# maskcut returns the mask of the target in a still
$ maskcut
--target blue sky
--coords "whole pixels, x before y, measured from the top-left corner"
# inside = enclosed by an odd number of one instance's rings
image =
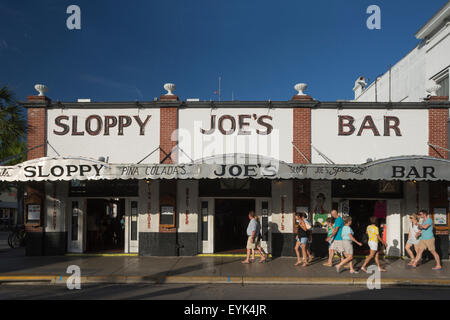
[[[389,64],[394,64],[418,44],[413,34],[447,2],[443,0],[414,1],[410,0],[380,1],[350,0],[283,1],[249,0],[133,0],[129,1],[83,0],[0,0],[0,85],[7,85],[15,91],[18,99],[23,100],[29,95],[35,95],[34,84],[44,82],[49,88],[48,96],[54,100],[73,101],[79,98],[90,98],[96,101],[149,101],[165,92],[162,87],[165,82],[175,82],[180,98],[218,99],[214,92],[218,86],[218,76],[222,76],[222,100],[231,100],[233,91],[236,100],[289,100],[295,92],[292,88],[296,82],[308,83],[307,93],[322,101],[353,98],[352,88],[357,77],[363,75],[371,79],[387,70]],[[66,26],[66,9],[71,3],[81,7],[81,30],[68,30]],[[368,30],[366,8],[373,3],[381,7],[381,30]]]

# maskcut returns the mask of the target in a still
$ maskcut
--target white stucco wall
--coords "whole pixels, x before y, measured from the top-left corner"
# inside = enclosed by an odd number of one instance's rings
[[[139,213],[138,232],[159,232],[159,181],[153,179],[148,185],[145,180],[139,180],[139,199],[138,203],[139,207]]]
[[[293,233],[293,180],[284,180],[282,181],[272,181],[272,218],[270,227],[272,232],[277,233]],[[282,198],[284,198],[284,211],[282,211]]]
[[[177,194],[178,228],[178,232],[197,232],[198,228],[198,180],[177,180]],[[189,202],[188,206],[186,200],[187,196],[186,189],[190,190],[189,191]],[[186,219],[186,212],[187,208],[189,213],[188,215],[188,219]]]

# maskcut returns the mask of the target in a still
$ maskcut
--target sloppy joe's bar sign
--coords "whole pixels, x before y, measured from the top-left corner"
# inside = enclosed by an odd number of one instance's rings
[[[119,164],[109,164],[87,159],[72,158],[44,158],[29,161],[13,167],[0,167],[0,181],[49,181],[68,180],[131,179],[210,179],[232,178],[245,179],[249,178],[284,179],[318,179],[393,180],[409,181],[414,180],[425,180],[430,181],[443,180],[450,181],[450,160],[419,156],[391,158],[358,165],[312,165],[290,164],[279,162],[260,164],[232,164],[226,165],[201,163],[197,164],[157,164],[151,165]]]

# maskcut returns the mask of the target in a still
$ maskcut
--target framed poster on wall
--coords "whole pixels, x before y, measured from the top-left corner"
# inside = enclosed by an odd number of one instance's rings
[[[435,208],[434,211],[434,222],[435,226],[447,226],[447,212],[446,208]]]
[[[161,225],[173,227],[175,224],[174,207],[172,206],[161,206],[160,211],[161,209],[160,223]]]
[[[39,204],[29,204],[28,203],[26,212],[27,214],[27,222],[30,223],[38,223],[40,222],[41,212],[41,205]]]

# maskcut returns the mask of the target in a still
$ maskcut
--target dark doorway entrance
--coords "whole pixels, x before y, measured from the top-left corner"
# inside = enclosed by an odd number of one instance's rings
[[[86,248],[88,252],[105,252],[120,253],[124,251],[125,199],[87,199],[87,244]]]
[[[249,222],[248,215],[249,211],[255,210],[255,200],[251,199],[215,199],[215,206],[214,229],[214,244],[215,252],[225,252],[242,253],[239,251],[245,251],[247,239],[246,230]]]
[[[368,200],[349,200],[349,213],[352,218],[352,229],[353,229],[355,238],[359,241],[361,241],[366,231],[367,226],[370,225],[370,217],[374,216],[374,215],[378,217],[378,221],[377,226],[379,227],[380,235],[381,237],[383,231],[380,227],[380,224],[385,224],[385,211],[383,219],[383,212],[379,212],[383,210],[381,205],[376,208],[377,202],[384,202],[386,201]],[[363,246],[354,245],[355,254],[360,255],[364,255],[369,253],[369,248],[367,244],[363,244]]]

